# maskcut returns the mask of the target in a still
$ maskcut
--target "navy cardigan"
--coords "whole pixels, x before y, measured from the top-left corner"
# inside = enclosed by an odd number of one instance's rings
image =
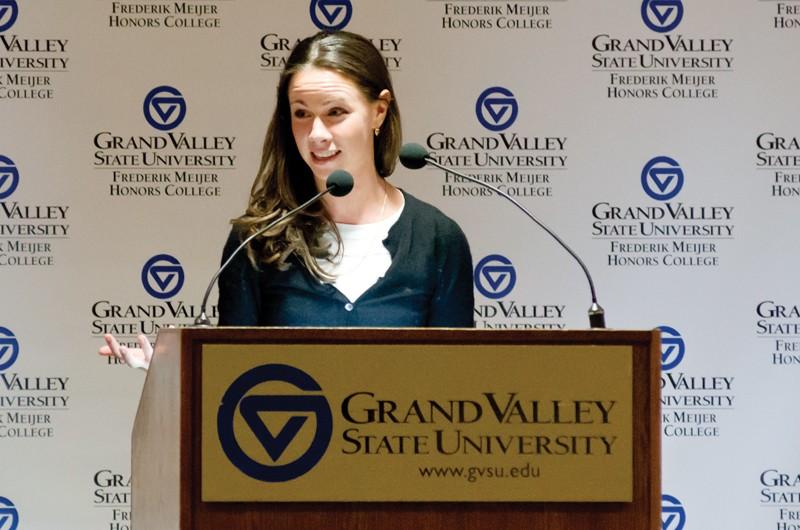
[[[252,266],[245,252],[241,252],[219,278],[219,326],[405,327],[474,327],[473,304],[472,263],[467,240],[458,225],[434,207],[404,192],[405,206],[398,220],[390,229],[384,244],[391,256],[391,264],[385,275],[352,303],[332,285],[315,279],[295,257],[287,259],[289,267],[284,271],[262,264],[259,271]],[[240,243],[239,232],[232,230],[223,251],[223,263]]]

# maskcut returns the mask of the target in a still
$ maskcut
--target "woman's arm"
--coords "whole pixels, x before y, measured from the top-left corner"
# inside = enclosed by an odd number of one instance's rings
[[[470,249],[466,237],[458,226],[453,221],[451,227],[440,236],[437,245],[436,274],[438,275],[435,292],[431,304],[428,321],[428,327],[474,327],[474,300],[472,262]]]
[[[218,326],[259,326],[259,317],[261,309],[261,304],[258,272],[253,267],[248,258],[246,249],[242,249],[220,276],[218,282],[219,293],[218,304]],[[241,242],[237,229],[233,229],[230,233],[223,251],[222,264],[226,261]]]

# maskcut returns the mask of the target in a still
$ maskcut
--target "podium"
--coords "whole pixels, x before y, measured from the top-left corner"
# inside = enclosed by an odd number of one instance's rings
[[[175,328],[160,330],[135,420],[132,441],[132,523],[135,530],[427,529],[660,530],[660,335],[658,331],[573,330],[551,331],[451,329]],[[265,411],[282,415],[277,424],[267,422]]]

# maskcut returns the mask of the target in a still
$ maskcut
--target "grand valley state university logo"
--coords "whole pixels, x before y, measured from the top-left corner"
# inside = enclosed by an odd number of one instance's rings
[[[350,21],[353,13],[353,7],[350,0],[312,0],[310,4],[310,17],[315,26],[321,30],[335,31],[344,29]]]
[[[661,517],[662,521],[662,530],[683,530],[686,522],[686,512],[680,500],[670,495],[662,494],[662,513]]]
[[[0,372],[1,372],[11,367],[16,361],[19,354],[19,344],[18,340],[14,335],[12,331],[7,328],[0,326]]]
[[[0,155],[0,201],[5,200],[13,194],[19,183],[19,172],[14,162],[10,158]]]
[[[488,88],[481,93],[477,99],[475,112],[478,120],[486,129],[495,132],[506,130],[515,122],[518,114],[518,104],[516,99],[511,91],[503,87],[496,86]]]
[[[512,291],[516,283],[516,271],[511,261],[504,256],[497,254],[493,254],[485,257],[476,265],[474,272],[474,282],[477,289],[482,295],[489,299],[496,300],[504,297]]]
[[[661,370],[664,372],[671,370],[679,365],[684,358],[686,348],[684,340],[675,328],[663,325],[658,327],[661,332]]]
[[[676,28],[680,23],[683,17],[684,11],[682,0],[643,0],[641,7],[641,16],[646,26],[654,32],[663,33],[669,32]]]
[[[149,259],[145,264],[141,273],[141,280],[144,288],[152,297],[162,300],[171,298],[177,294],[181,289],[185,280],[185,274],[181,263],[174,257],[168,254],[158,254]]]
[[[10,500],[5,497],[0,496],[0,530],[17,530],[19,521],[19,516],[18,511],[14,504]]]
[[[332,437],[333,425],[332,412],[319,384],[308,374],[292,366],[281,364],[266,364],[251,369],[239,376],[225,392],[217,416],[217,431],[223,451],[232,464],[245,474],[257,480],[273,483],[289,481],[307,473],[323,458]],[[299,438],[298,434],[312,415],[315,421],[315,432],[306,450],[291,460],[285,456],[288,450]],[[256,388],[268,382],[288,383],[304,393],[298,394],[267,394]],[[288,419],[277,434],[270,430],[266,422],[272,413],[280,417],[288,415]],[[243,443],[244,438],[255,436],[260,447]],[[237,422],[239,417],[245,420]]]
[[[162,85],[155,88],[150,91],[145,98],[143,106],[144,115],[148,123],[157,130],[166,131],[172,130],[179,126],[185,118],[187,109],[186,102],[180,91],[172,87],[166,85]]]
[[[684,184],[684,174],[678,162],[672,158],[665,156],[659,156],[650,160],[644,167],[641,174],[641,182],[643,189],[647,195],[656,200],[662,201],[666,201],[675,197],[681,190]]]
[[[4,32],[12,27],[16,21],[18,16],[18,6],[16,0],[0,0],[0,32]]]

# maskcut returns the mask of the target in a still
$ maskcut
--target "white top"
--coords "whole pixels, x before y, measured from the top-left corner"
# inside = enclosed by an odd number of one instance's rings
[[[383,242],[388,236],[389,229],[399,220],[404,204],[395,214],[379,222],[363,224],[351,224],[335,223],[342,240],[342,253],[338,253],[337,241],[333,233],[329,232],[323,236],[323,241],[331,244],[330,249],[332,257],[328,259],[317,258],[317,262],[326,273],[336,278],[332,285],[338,289],[350,302],[354,302],[383,276],[391,265],[391,257]]]

